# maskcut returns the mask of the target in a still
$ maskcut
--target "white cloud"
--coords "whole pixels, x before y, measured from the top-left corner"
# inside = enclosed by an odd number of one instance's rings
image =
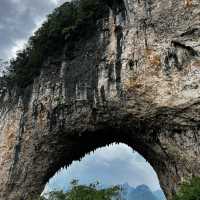
[[[15,57],[17,52],[25,47],[26,41],[27,40],[18,40],[17,42],[16,40],[16,45],[12,47],[10,53],[11,57]]]
[[[49,0],[56,5],[58,4],[58,0]]]
[[[65,2],[68,0],[51,0],[50,0],[51,2],[58,6],[59,5],[60,5]],[[71,1],[69,0],[67,1]]]

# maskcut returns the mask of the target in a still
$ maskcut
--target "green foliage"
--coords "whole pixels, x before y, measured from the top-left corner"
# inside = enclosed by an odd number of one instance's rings
[[[33,81],[35,77],[39,75],[43,63],[49,57],[53,57],[61,55],[66,42],[73,42],[71,41],[66,41],[66,39],[69,35],[73,35],[75,30],[79,25],[85,21],[92,23],[103,15],[103,5],[102,1],[98,0],[72,0],[71,2],[67,2],[58,8],[54,10],[54,12],[48,16],[47,20],[34,34],[29,40],[26,48],[18,52],[16,58],[11,60],[10,65],[8,79],[14,85],[16,85],[21,88],[24,88],[28,85]],[[77,32],[80,34],[83,30]],[[86,30],[89,27],[85,27]]]
[[[45,195],[47,197],[41,197],[41,199],[39,200],[112,200],[112,199],[114,196],[116,200],[120,200],[119,194],[120,188],[117,186],[112,187],[105,189],[98,189],[99,184],[98,182],[91,184],[88,186],[84,185],[80,185],[78,184],[78,180],[73,180],[71,183],[71,190],[67,192],[59,191],[54,191],[49,193]]]
[[[200,200],[200,177],[193,177],[190,182],[187,182],[183,183],[181,187],[179,192],[177,193],[173,199],[174,200]]]

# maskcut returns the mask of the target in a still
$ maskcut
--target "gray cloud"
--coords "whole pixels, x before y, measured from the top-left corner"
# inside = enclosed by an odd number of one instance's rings
[[[74,178],[78,178],[82,184],[86,184],[99,180],[102,184],[107,186],[117,184],[122,184],[128,182],[131,186],[135,186],[139,185],[144,184],[148,185],[152,190],[156,190],[160,188],[159,182],[156,173],[150,165],[142,156],[137,153],[132,151],[132,149],[127,146],[123,144],[118,145],[111,145],[111,146],[98,149],[92,155],[87,155],[79,162],[75,162],[68,168],[62,170],[55,175],[50,181],[45,190],[60,189],[66,188],[69,186],[69,182]]]
[[[51,12],[55,7],[64,2],[64,0],[1,0],[0,9],[0,58],[7,59],[14,55],[15,51],[23,46],[23,45],[28,39],[32,34],[33,32],[45,18],[45,16]]]

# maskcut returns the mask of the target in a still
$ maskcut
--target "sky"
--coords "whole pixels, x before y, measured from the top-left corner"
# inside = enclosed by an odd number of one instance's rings
[[[7,60],[15,56],[16,51],[22,48],[29,38],[33,33],[42,23],[45,19],[46,15],[48,15],[53,9],[61,4],[67,0],[0,0],[0,59]]]
[[[92,183],[98,180],[104,187],[108,186],[122,184],[127,183],[131,186],[135,187],[139,185],[144,184],[148,185],[153,191],[160,189],[159,181],[158,180],[157,175],[154,170],[151,166],[141,155],[136,152],[134,152],[131,148],[124,144],[112,144],[112,145],[98,149],[93,153],[86,155],[80,162],[78,161],[73,162],[71,166],[66,169],[63,169],[56,173],[56,175],[50,179],[49,183],[46,185],[45,192],[58,189],[65,189],[69,188],[69,184],[71,180],[76,179],[80,180],[80,184],[85,184]]]
[[[67,169],[60,171],[50,182],[45,189],[49,189],[57,187],[64,188],[62,187],[67,186],[72,179],[76,178],[80,179],[80,183],[88,183],[96,180],[100,180],[102,184],[106,185],[119,184],[127,182],[132,186],[135,186],[141,184],[146,184],[153,190],[159,189],[159,185],[157,177],[151,166],[138,154],[133,152],[130,148],[125,145],[122,144],[118,145],[111,145],[111,146],[96,150],[94,154],[88,155],[80,162],[75,162]],[[16,52],[17,51],[23,48],[28,39],[33,33],[42,23],[47,15],[50,14],[53,9],[66,1],[64,0],[0,0],[0,59],[7,60],[15,56]]]

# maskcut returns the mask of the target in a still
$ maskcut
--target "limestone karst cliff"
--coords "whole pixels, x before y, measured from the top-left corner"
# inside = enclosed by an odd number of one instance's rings
[[[15,86],[9,87],[4,80],[1,80],[0,99],[0,200],[26,200],[39,194],[50,177],[61,167],[66,166],[98,147],[114,142],[123,142],[139,152],[151,163],[159,177],[161,186],[169,199],[173,195],[182,181],[193,176],[200,176],[200,4],[199,0],[111,0],[104,0],[106,11],[104,15],[95,22],[95,30],[83,37],[79,37],[74,41],[73,48],[69,47],[67,41],[62,53],[56,57],[48,57],[41,67],[40,75],[34,78],[34,82],[23,89],[23,93],[19,94]]]

